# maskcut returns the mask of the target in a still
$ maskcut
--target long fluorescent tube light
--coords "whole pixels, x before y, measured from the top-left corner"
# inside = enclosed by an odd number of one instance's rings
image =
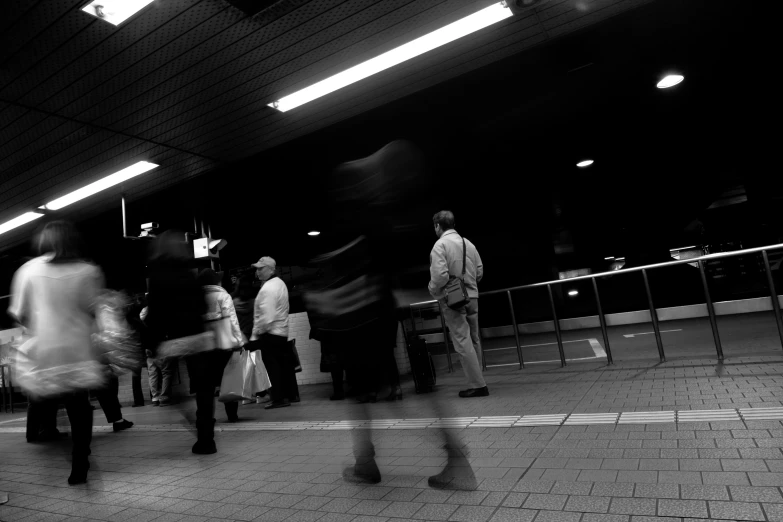
[[[333,92],[453,41],[513,16],[512,11],[499,2],[468,16],[387,52],[282,98],[268,105],[284,113],[285,112]]]
[[[82,11],[117,26],[129,18],[154,1],[155,0],[94,0],[83,7]]]
[[[13,229],[23,225],[30,222],[43,216],[44,214],[36,212],[28,212],[4,223],[0,224],[0,234],[3,234]]]
[[[60,198],[54,200],[46,204],[45,208],[49,210],[58,210],[66,206],[123,182],[156,168],[159,165],[145,161],[140,161],[128,167],[68,194]]]

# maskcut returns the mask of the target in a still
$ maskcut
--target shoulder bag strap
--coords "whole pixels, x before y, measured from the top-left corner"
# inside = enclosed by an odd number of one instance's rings
[[[462,275],[461,277],[464,283],[464,279],[466,271],[466,244],[464,238],[461,238],[463,243],[463,266]]]

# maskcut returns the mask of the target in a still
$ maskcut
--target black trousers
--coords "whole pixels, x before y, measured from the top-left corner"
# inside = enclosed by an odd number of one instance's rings
[[[107,384],[103,389],[95,391],[95,395],[105,415],[107,422],[111,423],[116,422],[122,419],[121,406],[118,397],[119,382],[117,376],[111,376]]]
[[[286,399],[293,400],[299,397],[298,387],[295,374],[293,353],[289,346],[287,338],[270,334],[263,334],[261,345],[261,355],[272,385],[271,392],[272,401],[277,402]]]
[[[132,388],[134,403],[136,406],[144,405],[145,401],[141,381],[141,367],[139,369],[132,371]]]
[[[87,391],[81,391],[54,398],[40,399],[29,399],[27,427],[27,438],[31,440],[31,432],[34,432],[33,440],[41,429],[51,429],[56,428],[56,416],[59,405],[64,403],[70,422],[73,447],[72,452],[74,461],[85,460],[90,453],[90,445],[92,436],[93,414]]]

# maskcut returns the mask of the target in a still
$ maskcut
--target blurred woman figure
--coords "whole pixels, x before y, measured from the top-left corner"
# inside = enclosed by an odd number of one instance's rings
[[[147,314],[145,320],[147,328],[147,345],[154,358],[160,344],[167,341],[196,335],[204,331],[203,317],[207,310],[204,294],[191,269],[189,252],[184,232],[169,229],[156,238],[152,246],[149,265],[149,285]],[[198,439],[191,450],[197,454],[214,454],[217,450],[214,441],[214,390],[221,378],[224,364],[219,364],[224,355],[214,350],[185,357],[190,381],[190,393],[196,395],[196,424]]]
[[[38,257],[26,263],[14,275],[9,313],[36,339],[25,354],[38,371],[94,361],[97,357],[90,338],[95,326],[94,307],[105,282],[101,269],[86,260],[80,235],[70,222],[54,221],[45,226],[37,242]],[[42,403],[44,411],[60,402],[64,403],[70,421],[73,445],[72,454],[72,470],[67,482],[72,485],[86,482],[88,469],[93,416],[87,390],[72,389],[60,397],[50,397]],[[60,383],[65,389],[69,383]]]
[[[214,356],[220,359],[220,363],[225,367],[234,349],[239,349],[246,343],[247,338],[243,336],[232,299],[228,293],[220,286],[221,278],[213,269],[203,269],[198,276],[198,282],[202,287],[206,299],[207,309],[204,319],[208,328],[214,324],[218,340],[218,353]],[[238,422],[238,401],[224,403],[228,422]]]

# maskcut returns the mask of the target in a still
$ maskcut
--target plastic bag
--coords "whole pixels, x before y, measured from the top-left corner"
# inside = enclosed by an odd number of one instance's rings
[[[252,399],[252,395],[244,396],[244,377],[245,369],[249,355],[247,351],[240,352],[233,352],[223,372],[218,401],[223,402],[230,402],[248,399]]]
[[[106,291],[101,296],[96,305],[96,318],[99,332],[92,336],[94,345],[115,374],[120,374],[143,367],[146,362],[139,335],[131,326],[126,319],[126,312],[131,303],[127,295],[122,292]]]
[[[243,395],[247,397],[254,397],[256,393],[265,391],[271,387],[271,383],[262,361],[260,352],[250,352],[244,351],[242,355],[247,354],[244,365],[244,376]]]

